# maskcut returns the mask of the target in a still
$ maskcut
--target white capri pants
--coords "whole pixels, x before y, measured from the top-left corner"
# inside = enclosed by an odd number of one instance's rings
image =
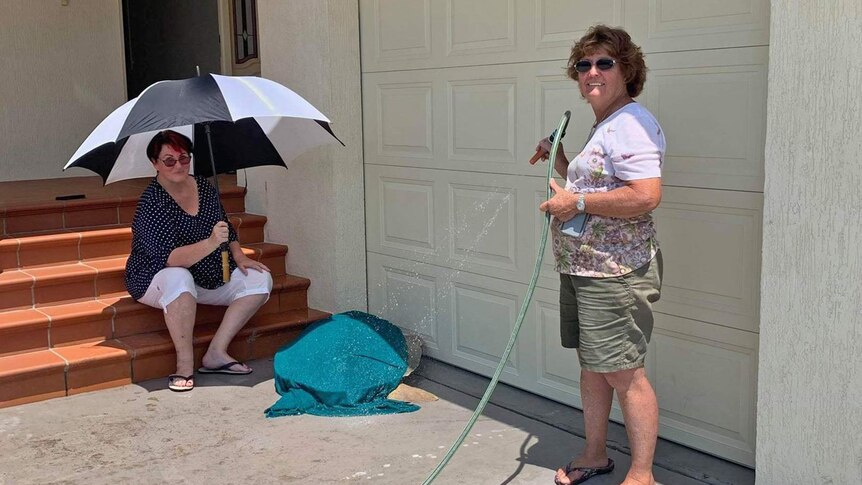
[[[154,277],[143,297],[138,301],[152,307],[159,308],[167,312],[167,306],[175,300],[183,293],[190,293],[198,303],[212,305],[227,306],[237,299],[250,295],[265,294],[268,300],[273,284],[272,278],[269,272],[248,269],[248,274],[244,275],[238,267],[233,271],[229,282],[215,289],[210,290],[196,286],[192,276],[188,269],[179,267],[169,267],[161,270]]]

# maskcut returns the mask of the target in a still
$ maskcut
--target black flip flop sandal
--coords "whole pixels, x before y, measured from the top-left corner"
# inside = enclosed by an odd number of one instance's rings
[[[180,386],[174,384],[174,379],[183,379],[187,382],[194,379],[194,375],[185,376],[178,374],[172,374],[168,376],[168,388],[175,392],[186,392],[191,390],[195,387],[193,383],[192,386]]]
[[[215,374],[238,375],[246,375],[252,373],[252,368],[247,371],[234,371],[230,369],[232,367],[236,365],[244,365],[237,361],[233,361],[225,364],[221,366],[216,368],[212,368],[202,367],[198,369],[198,373],[205,374]]]
[[[595,476],[609,473],[613,471],[615,464],[613,460],[609,458],[607,466],[601,467],[575,467],[573,462],[568,463],[564,469],[566,476],[575,471],[579,471],[583,472],[583,475],[570,483],[573,485],[580,484]],[[560,485],[564,485],[558,480],[555,476],[555,484]]]

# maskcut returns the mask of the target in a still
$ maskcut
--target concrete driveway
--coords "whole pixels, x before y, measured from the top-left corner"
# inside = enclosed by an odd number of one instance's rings
[[[338,483],[419,484],[442,458],[471,415],[487,383],[487,379],[426,358],[409,382],[440,397],[438,401],[422,404],[422,410],[409,414],[346,418],[303,416],[264,419],[263,410],[275,402],[271,359],[251,362],[256,371],[250,376],[196,376],[197,388],[190,393],[172,393],[161,380],[0,410],[0,484],[258,484],[281,483],[312,484]],[[447,484],[553,484],[554,469],[567,461],[583,444],[579,411],[501,384],[465,443],[434,483]],[[754,484],[754,472],[667,442],[660,442],[655,475],[663,485],[714,484]],[[608,446],[618,468],[613,474],[589,480],[590,485],[617,484],[622,480],[629,463],[623,427],[612,424]]]

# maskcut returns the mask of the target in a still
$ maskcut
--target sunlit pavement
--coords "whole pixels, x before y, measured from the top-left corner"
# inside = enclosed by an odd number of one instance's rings
[[[420,484],[435,466],[464,427],[486,386],[487,379],[429,359],[407,381],[438,396],[440,400],[422,404],[422,410],[407,414],[344,418],[301,416],[266,419],[262,411],[276,401],[271,359],[249,362],[256,372],[248,376],[196,376],[196,389],[185,394],[167,391],[165,379],[0,410],[0,484],[122,484],[191,483],[195,484],[338,483]],[[581,417],[578,410],[502,385],[464,443],[435,484],[552,484],[556,468],[569,460],[583,444]],[[754,484],[754,472],[662,440],[657,453],[655,476],[661,484]],[[614,474],[590,479],[590,485],[619,484],[629,464],[624,428],[612,424],[609,437],[610,456],[618,463]]]

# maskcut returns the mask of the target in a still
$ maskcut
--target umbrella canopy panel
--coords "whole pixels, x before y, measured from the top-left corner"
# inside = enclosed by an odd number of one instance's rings
[[[149,87],[138,97],[136,102],[129,111],[116,138],[121,139],[137,134],[158,131],[175,127],[213,121],[236,121],[231,115],[224,97],[212,76],[208,75],[177,81],[165,81],[156,83]]]

